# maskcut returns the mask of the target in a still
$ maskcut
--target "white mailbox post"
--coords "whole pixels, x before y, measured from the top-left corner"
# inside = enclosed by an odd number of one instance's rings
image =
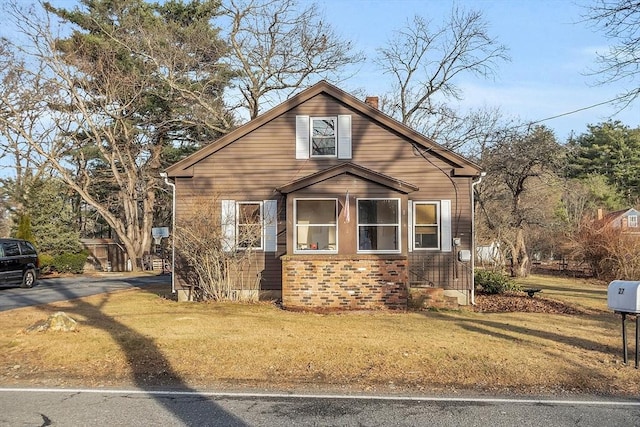
[[[640,324],[640,281],[630,281],[614,280],[608,285],[607,300],[609,309],[613,310],[617,313],[621,313],[622,317],[622,326],[623,354],[624,362],[626,365],[628,358],[627,349],[626,326],[626,314],[636,314],[635,347],[635,368],[638,369],[639,360]]]

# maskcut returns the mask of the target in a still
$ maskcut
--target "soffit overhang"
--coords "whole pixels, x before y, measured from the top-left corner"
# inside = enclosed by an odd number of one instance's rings
[[[286,184],[276,189],[278,191],[283,194],[289,194],[333,178],[343,174],[351,175],[359,178],[391,189],[401,193],[406,194],[419,190],[419,187],[412,184],[372,170],[353,163],[344,163],[320,171]]]
[[[424,135],[401,123],[377,109],[372,107],[326,81],[321,81],[284,102],[234,130],[182,160],[167,168],[166,171],[169,177],[192,177],[194,173],[194,166],[204,159],[230,144],[239,140],[244,136],[266,124],[308,100],[320,94],[325,94],[348,106],[381,125],[406,138],[412,143],[425,150],[425,153],[439,157],[453,167],[452,176],[471,176],[476,177],[480,175],[481,169],[478,165],[466,158],[442,146]]]

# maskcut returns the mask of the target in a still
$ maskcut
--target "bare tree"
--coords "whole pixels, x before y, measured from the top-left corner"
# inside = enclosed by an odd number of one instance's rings
[[[428,127],[420,129],[423,133],[447,148],[464,154],[472,158],[479,158],[480,154],[500,140],[506,129],[510,127],[512,121],[506,118],[498,108],[484,107],[470,110],[462,113],[443,104],[438,105],[438,110],[433,113],[433,120],[428,123]]]
[[[527,246],[527,232],[531,226],[545,226],[551,223],[555,203],[549,203],[552,199],[549,194],[558,194],[558,190],[544,191],[555,183],[555,173],[563,163],[562,148],[557,142],[552,132],[543,127],[537,127],[529,133],[521,134],[516,132],[505,138],[486,152],[481,164],[487,170],[487,176],[477,188],[476,198],[480,211],[479,218],[485,228],[484,235],[491,235],[509,250],[507,258],[511,259],[511,274],[516,277],[527,276],[530,265],[530,258]]]
[[[567,226],[568,234],[572,234],[582,226],[586,218],[592,217],[599,207],[612,211],[618,210],[628,206],[619,192],[616,188],[608,183],[606,177],[602,175],[592,174],[580,179],[573,178],[565,180],[563,184],[562,203],[563,216]]]
[[[261,276],[257,267],[257,254],[254,248],[261,246],[262,232],[262,225],[259,211],[238,211],[238,217],[223,217],[221,210],[221,197],[192,195],[188,204],[183,207],[179,223],[176,229],[175,244],[178,249],[176,254],[177,262],[182,265],[179,272],[182,281],[190,288],[191,299],[212,300],[257,300]],[[227,226],[236,227],[236,223],[244,225],[238,226],[233,241],[229,241],[224,231]]]
[[[11,100],[11,103],[5,102],[0,103],[0,156],[4,161],[5,166],[13,169],[1,178],[4,208],[14,214],[20,215],[25,203],[26,194],[31,183],[35,181],[49,170],[47,162],[37,156],[34,150],[23,136],[21,131],[15,131],[16,128],[32,133],[39,124],[42,109],[31,108],[30,102],[36,89],[30,75],[18,72],[25,64],[11,51],[11,47],[7,40],[0,39],[0,100]]]
[[[459,86],[459,78],[466,74],[489,78],[493,77],[500,62],[508,60],[507,48],[489,36],[487,25],[479,11],[468,12],[454,7],[447,22],[442,27],[436,27],[421,17],[417,16],[403,28],[397,31],[384,47],[377,49],[378,55],[375,61],[384,73],[391,75],[394,81],[392,91],[384,96],[381,105],[382,110],[403,123],[432,137],[437,137],[441,131],[437,127],[442,126],[441,121],[455,122],[456,126],[463,122],[443,102],[462,98],[462,92]]]
[[[640,0],[594,0],[593,4],[587,7],[587,19],[601,32],[614,43],[606,52],[598,54],[598,62],[601,68],[595,72],[603,77],[599,84],[605,84],[615,81],[632,82],[640,76]],[[632,85],[632,87],[618,97],[624,108],[640,96],[640,84]]]
[[[573,242],[575,246],[575,257],[589,264],[596,277],[607,280],[617,279],[624,280],[637,280],[640,274],[640,259],[637,255],[640,251],[640,240],[626,229],[612,227],[611,225],[585,218],[574,237]]]
[[[32,152],[30,159],[50,166],[60,178],[100,215],[116,234],[125,248],[133,268],[139,266],[143,253],[149,249],[155,202],[165,150],[185,141],[194,141],[205,135],[221,134],[226,128],[225,121],[212,119],[224,117],[224,113],[213,115],[213,107],[223,108],[222,91],[226,66],[215,62],[217,44],[214,31],[207,37],[198,34],[210,20],[211,9],[195,0],[185,6],[174,1],[161,6],[128,0],[85,2],[96,10],[57,10],[48,5],[46,14],[35,8],[25,10],[17,3],[5,4],[5,15],[11,17],[27,39],[9,46],[24,59],[10,65],[8,73],[19,75],[21,80],[11,91],[0,91],[0,128],[16,135]],[[75,23],[74,31],[66,38],[59,37],[51,20],[53,12],[62,18],[64,24]]]
[[[287,97],[312,83],[312,78],[320,78],[335,82],[340,80],[340,73],[346,65],[357,63],[363,59],[360,53],[354,52],[352,44],[339,36],[320,14],[318,5],[312,4],[302,9],[296,0],[228,0],[223,3],[223,9],[231,22],[228,37],[231,51],[230,56],[231,65],[238,74],[234,81],[242,97],[242,106],[248,109],[250,118],[256,118],[262,110],[263,104],[274,106],[279,97]]]

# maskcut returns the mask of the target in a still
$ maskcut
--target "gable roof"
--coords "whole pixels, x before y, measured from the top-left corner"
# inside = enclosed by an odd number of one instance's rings
[[[624,217],[630,215],[637,215],[640,213],[636,209],[632,208],[625,209],[609,213],[603,216],[601,222],[603,225],[612,223],[616,220]]]
[[[168,177],[193,177],[193,166],[207,157],[251,132],[306,101],[322,93],[334,98],[378,123],[387,127],[414,142],[431,153],[441,158],[454,166],[454,175],[465,176],[477,176],[480,172],[480,167],[464,157],[446,148],[407,126],[401,123],[377,109],[372,107],[333,85],[323,80],[243,125],[166,169]]]
[[[291,182],[277,189],[281,193],[286,194],[291,193],[342,174],[350,174],[361,178],[390,188],[405,194],[419,190],[419,188],[411,184],[349,162],[334,166]]]

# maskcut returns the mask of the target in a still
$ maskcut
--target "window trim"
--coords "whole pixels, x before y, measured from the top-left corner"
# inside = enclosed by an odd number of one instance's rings
[[[338,158],[338,135],[339,129],[338,116],[309,116],[309,158]],[[319,155],[313,154],[313,141],[314,121],[316,120],[333,120],[334,124],[334,133],[333,137],[334,143],[334,154],[328,155]]]
[[[413,220],[410,231],[412,250],[417,251],[440,251],[442,247],[442,235],[441,228],[442,224],[441,207],[441,201],[412,201],[412,216]],[[435,225],[437,228],[437,247],[432,247],[428,248],[416,246],[416,228],[419,226],[434,226],[434,224],[417,224],[416,205],[436,205],[437,222]]]
[[[339,203],[338,198],[309,197],[302,197],[298,198],[293,198],[293,254],[337,254],[339,246],[339,230],[338,226],[339,218]],[[298,244],[297,240],[298,232],[298,201],[322,201],[325,200],[330,200],[335,202],[335,224],[312,224],[318,226],[335,226],[335,236],[336,240],[335,245],[335,249],[298,249]]]
[[[356,198],[356,252],[359,254],[398,254],[402,252],[402,215],[401,198],[377,198],[367,197],[365,198]],[[397,226],[396,236],[397,244],[397,249],[393,250],[360,250],[360,226]],[[396,201],[397,205],[397,223],[393,224],[383,223],[385,224],[360,224],[359,211],[359,202],[366,200]]]
[[[264,212],[263,201],[236,201],[235,207],[236,211],[235,224],[235,243],[236,249],[241,250],[263,250],[264,246],[264,227]],[[241,246],[239,240],[240,235],[239,231],[239,227],[243,225],[251,225],[249,224],[240,224],[240,205],[252,205],[254,204],[258,204],[260,209],[260,217],[259,221],[260,227],[260,246],[256,246],[250,247]]]

